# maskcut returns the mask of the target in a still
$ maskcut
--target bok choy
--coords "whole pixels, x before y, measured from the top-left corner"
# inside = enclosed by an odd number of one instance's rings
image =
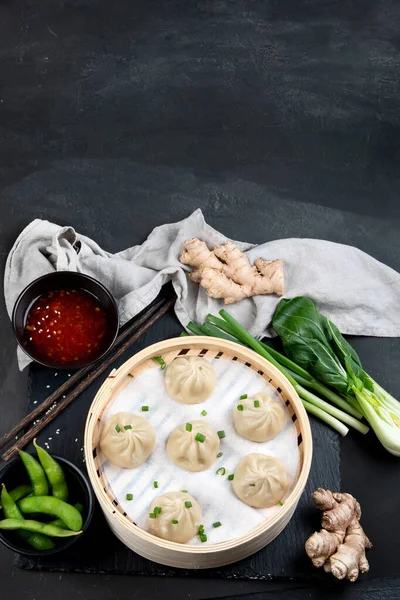
[[[282,299],[277,306],[273,319],[273,327],[282,340],[286,356],[325,385],[350,399],[351,405],[362,413],[371,426],[383,446],[392,454],[400,457],[400,403],[375,382],[364,370],[358,355],[332,322],[318,311],[311,299],[304,297],[298,297],[291,299]]]

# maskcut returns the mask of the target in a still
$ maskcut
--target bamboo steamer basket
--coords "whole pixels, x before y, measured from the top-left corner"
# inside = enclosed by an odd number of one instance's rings
[[[85,429],[84,445],[86,463],[90,480],[106,519],[113,533],[129,548],[138,554],[152,561],[177,568],[198,569],[218,567],[241,560],[256,552],[268,544],[281,533],[291,519],[305,486],[310,470],[312,455],[312,440],[309,420],[301,401],[293,387],[277,368],[251,350],[232,342],[210,337],[194,336],[174,338],[154,344],[136,354],[118,369],[111,372],[95,397],[88,414]],[[300,456],[300,473],[293,489],[278,513],[243,536],[224,542],[199,546],[170,542],[157,537],[138,527],[124,512],[100,470],[101,465],[97,448],[99,440],[102,415],[109,403],[143,370],[156,367],[153,357],[161,355],[168,365],[176,356],[189,355],[202,356],[206,358],[237,361],[254,370],[276,388],[282,401],[286,405],[297,432],[297,439]]]

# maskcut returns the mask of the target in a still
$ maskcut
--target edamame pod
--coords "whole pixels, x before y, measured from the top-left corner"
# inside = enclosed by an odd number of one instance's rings
[[[49,523],[57,527],[66,528],[65,524],[61,519],[57,519],[52,521]],[[82,504],[78,503],[77,502],[74,506],[78,511],[82,516],[83,511],[83,507]]]
[[[16,502],[21,499],[27,496],[32,493],[32,488],[30,485],[26,484],[21,484],[23,485],[18,486],[10,491],[8,493],[13,501]],[[3,507],[1,501],[0,503],[0,511]]]
[[[26,469],[32,485],[32,489],[34,496],[46,496],[48,493],[48,485],[45,473],[41,465],[33,456],[28,453],[24,451],[19,451],[20,458],[23,462]]]
[[[31,520],[5,519],[0,521],[0,530],[20,530],[29,531],[35,533],[39,533],[53,537],[67,537],[79,535],[82,532],[78,531],[78,532],[62,529],[49,524],[46,524]]]
[[[82,517],[77,509],[71,505],[59,499],[52,496],[42,496],[40,497],[35,496],[22,499],[18,504],[19,507],[23,514],[38,513],[53,515],[61,519],[66,526],[73,531],[79,531],[82,526]]]
[[[34,533],[22,530],[18,531],[18,535],[24,539],[32,548],[39,550],[54,549],[54,544],[49,537],[39,533]],[[1,500],[3,507],[3,511],[6,518],[9,519],[23,520],[23,516],[10,494],[8,493],[4,484],[2,484]]]
[[[52,495],[64,501],[67,501],[68,495],[68,490],[63,470],[57,461],[45,450],[36,444],[36,438],[33,443],[37,452],[38,457],[42,467],[51,485]]]

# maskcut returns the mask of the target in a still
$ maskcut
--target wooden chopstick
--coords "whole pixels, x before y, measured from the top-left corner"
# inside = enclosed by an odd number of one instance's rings
[[[176,295],[167,299],[162,299],[143,313],[137,320],[120,333],[109,353],[97,367],[86,367],[78,371],[38,406],[21,420],[16,426],[1,439],[0,447],[6,445],[23,428],[27,426],[47,409],[47,413],[7,450],[2,456],[3,461],[8,461],[33,439],[39,432],[59,414],[81,393],[137,340],[175,304]],[[77,386],[67,394],[63,393],[78,382]],[[65,394],[65,398],[58,399]]]

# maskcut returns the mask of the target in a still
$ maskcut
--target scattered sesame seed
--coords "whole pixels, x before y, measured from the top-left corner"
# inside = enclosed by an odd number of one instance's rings
[[[33,404],[37,404],[37,400],[36,399],[33,403]]]
[[[77,439],[76,437],[75,442],[78,442],[78,438]]]
[[[68,377],[72,376],[70,375],[72,374],[68,374]]]
[[[79,450],[83,451],[83,447]]]
[[[58,376],[58,372],[57,371],[54,375],[55,377]]]
[[[46,388],[50,388],[50,385],[46,385]]]
[[[52,437],[49,437],[48,440],[51,441],[52,439]]]

